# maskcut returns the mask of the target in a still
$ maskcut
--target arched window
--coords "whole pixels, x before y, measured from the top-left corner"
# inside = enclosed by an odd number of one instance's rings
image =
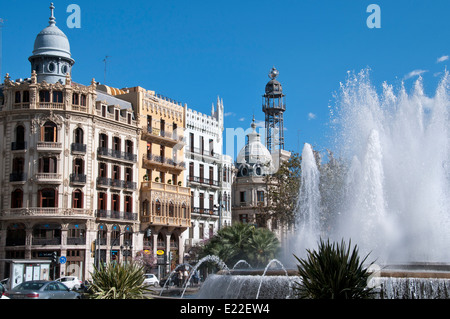
[[[47,121],[41,128],[41,141],[48,142],[57,142],[57,125],[54,123],[50,121]]]
[[[72,206],[73,208],[77,208],[79,209],[83,208],[83,194],[81,190],[79,189],[77,189],[73,191],[72,196]]]
[[[100,241],[100,245],[105,245],[107,242],[107,229],[106,225],[102,224],[101,223],[98,227],[98,236]]]
[[[170,247],[171,249],[175,249],[178,248],[178,242],[176,237],[173,233],[170,238]]]
[[[81,175],[84,174],[84,160],[81,158],[75,158],[73,164],[73,173],[77,175]]]
[[[157,242],[157,248],[160,248],[165,249],[165,242],[164,237],[162,233],[158,233]]]
[[[16,143],[24,143],[25,139],[25,130],[24,126],[20,125],[18,125],[15,130],[16,139]]]
[[[159,200],[157,198],[155,206],[155,210],[156,216],[161,216],[161,204]]]
[[[187,215],[187,208],[185,204],[183,202],[182,207],[182,218],[186,219],[188,218]]]
[[[175,212],[175,208],[173,203],[171,201],[169,204],[169,217],[174,217]]]
[[[125,228],[125,232],[123,236],[124,236],[124,246],[132,246],[133,242],[133,228],[130,226],[126,226]]]
[[[11,195],[11,208],[19,208],[23,207],[23,192],[21,189],[17,189],[13,191]]]
[[[118,225],[114,225],[112,228],[111,235],[111,246],[120,246],[120,228]]]
[[[83,129],[82,129],[79,127],[74,130],[74,143],[81,144],[83,144],[84,134]]]

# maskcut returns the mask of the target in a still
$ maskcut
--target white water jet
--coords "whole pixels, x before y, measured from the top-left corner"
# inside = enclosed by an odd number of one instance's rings
[[[302,161],[302,182],[298,215],[303,224],[299,229],[306,228],[317,234],[338,240],[351,238],[353,243],[358,245],[362,254],[371,253],[371,258],[386,262],[401,261],[450,262],[450,207],[449,203],[450,151],[449,136],[450,121],[448,111],[450,104],[449,75],[446,71],[439,84],[434,97],[425,96],[421,77],[417,80],[411,93],[407,93],[403,83],[397,93],[392,86],[384,83],[382,92],[378,93],[370,82],[367,69],[356,75],[351,75],[341,86],[336,106],[332,114],[331,123],[335,128],[335,153],[347,166],[342,184],[332,190],[338,190],[333,203],[320,202],[320,195],[308,188],[318,183],[310,158],[304,157]],[[323,229],[315,223],[319,217],[335,221],[332,230]],[[309,156],[312,152],[306,144],[303,152]],[[332,187],[322,182],[321,187]],[[325,210],[329,216],[322,216]]]
[[[313,150],[310,144],[306,143],[303,148],[301,166],[302,164],[302,172],[298,202],[297,207],[298,212],[296,219],[296,230],[294,238],[294,253],[302,256],[305,250],[316,246],[320,233],[320,202],[321,200],[319,186],[320,180],[320,176]]]

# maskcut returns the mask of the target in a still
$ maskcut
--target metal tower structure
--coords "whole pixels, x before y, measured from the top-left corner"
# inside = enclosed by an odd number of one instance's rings
[[[266,148],[271,152],[280,149],[284,150],[284,133],[283,114],[286,109],[285,106],[285,96],[282,91],[282,86],[276,79],[279,73],[277,69],[273,67],[268,75],[271,80],[266,84],[265,93],[263,96],[263,103],[262,107],[264,114],[265,112]]]

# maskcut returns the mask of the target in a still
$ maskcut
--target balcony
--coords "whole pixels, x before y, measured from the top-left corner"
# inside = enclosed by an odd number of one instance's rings
[[[15,151],[26,150],[27,148],[27,142],[12,142],[11,145],[11,151]]]
[[[128,181],[113,179],[105,177],[97,177],[97,186],[100,187],[108,187],[124,189],[129,190],[136,190],[137,188],[137,184],[136,182]]]
[[[86,238],[84,237],[68,237],[67,240],[67,245],[85,245],[86,243]]]
[[[56,173],[39,173],[35,174],[35,180],[39,183],[61,183],[62,181],[62,174]]]
[[[21,172],[14,172],[10,174],[10,182],[26,182],[27,180],[27,173]]]
[[[57,109],[61,110],[64,109],[64,103],[48,102],[38,102],[37,107],[40,109]]]
[[[168,192],[176,193],[190,196],[190,188],[175,185],[167,184],[156,182],[149,181],[145,181],[141,183],[141,191],[145,191],[158,190]]]
[[[54,142],[46,142],[40,141],[42,142],[37,142],[37,143],[36,147],[37,151],[50,151],[61,152],[62,150],[62,143]]]
[[[41,207],[33,207],[29,208],[19,208],[9,209],[3,210],[0,214],[0,216],[7,217],[14,219],[19,217],[28,218],[31,216],[44,217],[87,217],[92,216],[92,211],[88,209],[65,208]]]
[[[146,154],[148,155],[143,155],[143,164],[144,168],[148,168],[150,169],[154,168],[159,169],[166,169],[170,172],[172,173],[179,174],[184,170],[185,170],[185,162],[183,161],[177,162],[172,159],[161,156],[150,154]]]
[[[85,154],[86,152],[86,144],[74,143],[72,143],[71,146],[71,152],[74,154]]]
[[[185,150],[187,156],[191,155],[190,156],[191,159],[198,158],[203,161],[205,161],[205,159],[212,160],[210,161],[218,160],[220,156],[220,154],[216,153],[212,150],[208,151],[197,147],[190,147]]]
[[[99,218],[111,219],[122,220],[136,221],[137,219],[137,213],[128,212],[124,212],[111,210],[96,210],[96,217]]]
[[[32,245],[61,245],[61,237],[47,238],[39,238],[33,237],[32,240]]]
[[[97,152],[98,157],[108,158],[111,159],[128,162],[133,162],[133,163],[137,162],[137,155],[135,154],[120,151],[101,147],[98,147]]]
[[[195,214],[211,216],[217,216],[218,218],[218,211],[213,209],[205,208],[195,207],[192,209],[192,213]]]
[[[73,173],[71,174],[70,175],[70,183],[75,184],[85,184],[86,182],[86,175],[84,174],[77,174]]]
[[[185,139],[183,135],[178,135],[177,133],[173,132],[160,130],[160,129],[147,126],[148,127],[143,127],[142,132],[142,138],[147,141],[152,142],[166,146],[173,147],[178,144],[185,144]]]
[[[206,186],[217,187],[219,187],[219,183],[217,180],[209,179],[201,177],[193,176],[189,176],[188,179],[189,182],[194,184],[198,184]]]

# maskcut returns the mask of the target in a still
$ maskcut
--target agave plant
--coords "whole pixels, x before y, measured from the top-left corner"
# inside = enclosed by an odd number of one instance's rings
[[[105,266],[101,264],[98,268],[94,266],[94,271],[92,274],[91,297],[95,299],[141,299],[145,298],[144,294],[151,291],[144,283],[144,267],[134,263],[129,263],[125,264],[119,263],[110,263]]]
[[[351,239],[349,242],[348,248],[342,239],[341,244],[326,242],[320,239],[317,251],[307,250],[307,259],[300,259],[294,255],[299,264],[297,264],[300,280],[294,287],[294,291],[298,298],[317,299],[361,299],[370,297],[373,292],[373,288],[367,287],[367,282],[371,273],[363,265],[368,257],[368,255],[360,261],[358,254],[358,249],[356,245],[351,250]]]

